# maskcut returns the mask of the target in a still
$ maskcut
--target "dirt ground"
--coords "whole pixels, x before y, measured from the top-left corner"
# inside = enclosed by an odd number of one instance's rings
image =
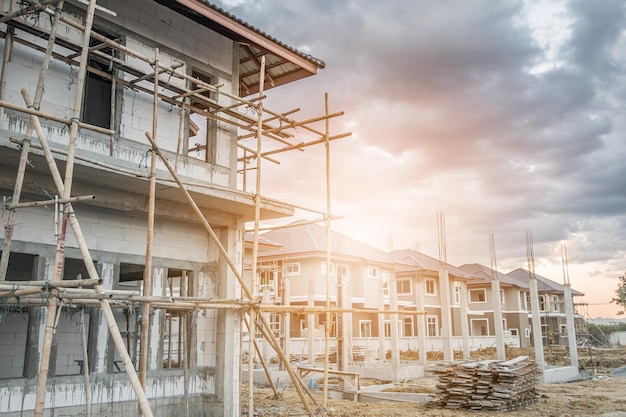
[[[579,351],[579,361],[583,369],[592,371],[595,377],[586,381],[557,384],[538,384],[539,397],[537,403],[520,409],[504,413],[508,417],[536,416],[555,417],[578,417],[589,416],[626,417],[626,372],[622,373],[622,377],[610,376],[610,372],[619,367],[626,365],[626,347],[589,350],[585,348]],[[344,400],[328,400],[327,416],[349,416],[362,417],[385,416],[430,416],[434,417],[467,416],[489,416],[495,413],[484,411],[480,412],[429,408],[420,403],[367,403]],[[282,399],[274,399],[272,390],[268,388],[255,389],[255,415],[260,417],[267,416],[305,416],[304,408],[294,389],[287,388],[281,391]],[[435,392],[436,377],[429,377],[397,384],[390,391],[430,393]],[[553,348],[550,358],[546,349],[546,361],[550,365],[569,364],[566,351]],[[474,354],[475,359],[493,359],[494,352],[487,350]],[[245,387],[242,396],[242,415],[247,415],[247,394]],[[527,350],[507,351],[507,356],[515,357],[524,354],[532,356]],[[316,410],[316,406],[311,403],[311,410]],[[382,381],[370,381],[377,384]],[[321,397],[316,400],[321,403]]]

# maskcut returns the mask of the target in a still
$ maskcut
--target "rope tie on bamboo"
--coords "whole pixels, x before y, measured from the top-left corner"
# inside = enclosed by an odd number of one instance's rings
[[[29,108],[33,109],[37,111],[40,111],[40,107],[38,106],[33,105],[35,104],[31,104],[26,107]]]
[[[150,149],[148,149],[144,154],[139,163],[139,168],[142,168],[143,165],[145,160],[145,165],[146,169],[148,166],[147,161],[148,155],[153,151]]]
[[[13,208],[10,208],[10,203],[12,199],[11,197],[4,199],[2,206],[3,206],[3,212],[10,211],[14,211],[17,209]],[[6,225],[5,228],[6,230]]]

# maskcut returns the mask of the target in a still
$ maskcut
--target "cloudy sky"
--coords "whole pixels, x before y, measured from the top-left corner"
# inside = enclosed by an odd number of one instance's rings
[[[475,262],[490,265],[489,234],[494,233],[498,266],[503,273],[527,265],[525,231],[533,231],[535,272],[562,283],[561,244],[565,242],[569,256],[569,275],[574,288],[586,293],[589,317],[614,316],[618,309],[610,301],[626,266],[626,125],[624,102],[626,95],[626,7],[622,1],[492,1],[410,0],[376,1],[293,0],[281,2],[269,0],[215,0],[216,4],[287,44],[324,61],[327,66],[314,77],[269,91],[266,106],[280,112],[300,107],[299,119],[324,113],[324,93],[328,93],[331,112],[343,110],[346,115],[331,124],[331,134],[352,131],[352,137],[332,143],[332,213],[345,216],[332,227],[346,234],[384,250],[420,246],[424,253],[438,257],[437,212],[445,212],[448,262],[456,265]],[[264,163],[262,192],[268,196],[319,210],[325,210],[324,149],[282,154],[280,166]]]

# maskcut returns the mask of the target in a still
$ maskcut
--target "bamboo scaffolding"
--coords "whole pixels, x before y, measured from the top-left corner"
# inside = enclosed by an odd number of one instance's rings
[[[234,263],[231,259],[217,236],[199,208],[169,163],[167,159],[162,153],[148,132],[146,132],[146,136],[149,142],[155,147],[155,151],[174,179],[182,192],[201,222],[203,226],[216,246],[241,286],[243,292],[249,300],[254,300],[253,295]],[[270,329],[269,333],[272,343],[275,347],[281,361],[286,364],[286,369],[289,374],[293,382],[299,379],[290,367],[288,359],[278,345],[278,341],[271,331],[271,326],[261,313],[259,316],[265,329]],[[313,415],[309,405],[304,396],[304,392],[301,385],[294,384],[297,392],[308,414]],[[255,311],[260,312],[260,310],[257,306]],[[309,397],[313,395],[307,390]]]
[[[101,308],[117,350],[121,357],[127,374],[138,399],[138,402],[144,415],[148,416],[152,415],[147,399],[139,381],[132,362],[129,356],[109,304],[107,300],[100,300],[99,304]],[[99,279],[97,272],[78,222],[74,213],[72,211],[69,220],[89,274],[90,279]],[[31,120],[35,121],[35,127],[39,126],[36,131],[50,169],[51,174],[59,192],[63,191],[64,185],[54,159],[38,121],[37,115],[31,115]],[[29,100],[25,90],[21,91],[28,106]],[[102,293],[103,291],[101,284],[95,287],[96,292]]]
[[[115,293],[103,290],[92,260],[77,220],[70,205],[78,197],[69,197],[73,178],[73,162],[80,157],[74,155],[76,136],[79,127],[114,136],[115,130],[98,128],[80,123],[77,118],[76,110],[81,108],[81,102],[77,98],[74,117],[70,119],[53,118],[37,109],[18,107],[0,100],[0,107],[29,114],[33,127],[36,131],[59,192],[62,196],[61,203],[65,205],[65,217],[73,229],[91,279],[97,279],[94,290],[66,288],[57,286],[13,289],[8,289],[7,292],[28,291],[46,292],[51,295],[48,304],[50,308],[49,317],[54,318],[53,311],[60,299],[79,305],[100,305],[117,348],[138,398],[140,409],[144,415],[151,416],[151,412],[142,388],[142,381],[137,377],[112,314],[110,302],[118,301],[134,305],[139,303],[143,309],[156,308],[188,312],[200,309],[231,309],[250,310],[251,316],[258,315],[262,325],[261,330],[268,342],[277,352],[281,360],[287,369],[308,414],[314,415],[303,393],[308,394],[310,399],[319,409],[320,415],[325,415],[325,411],[320,406],[298,377],[293,372],[267,320],[262,313],[271,311],[272,307],[258,304],[215,234],[180,180],[156,145],[156,125],[157,115],[155,110],[153,114],[153,127],[152,136],[146,134],[152,146],[152,167],[155,166],[156,154],[164,162],[178,186],[185,194],[193,209],[199,217],[239,282],[245,295],[249,301],[243,302],[236,300],[216,300],[196,299],[192,297],[151,297],[149,292],[144,291],[144,296]],[[262,159],[279,163],[266,155],[290,150],[301,150],[306,146],[311,146],[314,142],[293,144],[281,138],[292,136],[284,130],[300,127],[324,137],[320,140],[328,145],[329,141],[350,135],[349,133],[331,138],[328,133],[328,119],[344,113],[328,114],[328,107],[324,116],[299,122],[287,118],[288,113],[275,113],[263,108],[263,90],[264,80],[262,80],[258,99],[246,100],[219,90],[219,86],[213,86],[192,78],[158,62],[158,49],[154,61],[129,50],[118,43],[102,38],[102,44],[92,48],[88,47],[90,36],[97,39],[102,36],[91,32],[91,23],[88,18],[85,27],[63,16],[62,21],[83,31],[86,39],[80,49],[81,53],[79,75],[83,77],[87,70],[97,73],[95,69],[86,67],[87,54],[101,56],[99,50],[107,44],[154,65],[154,73],[141,75],[132,82],[125,82],[115,77],[110,77],[114,82],[118,82],[122,85],[135,84],[154,76],[154,95],[155,109],[158,99],[178,105],[183,109],[188,108],[184,103],[158,93],[158,87],[164,85],[159,79],[159,74],[168,72],[175,76],[191,82],[205,91],[213,91],[230,98],[235,103],[221,107],[217,103],[209,102],[210,109],[201,113],[216,120],[226,122],[233,126],[251,131],[250,135],[257,136],[257,150],[244,148],[244,173],[246,160],[245,152],[249,151],[254,155],[248,158],[257,158],[257,166],[253,168],[257,170],[257,184],[254,197],[255,207],[255,246],[258,252],[258,241],[261,202],[260,189],[261,170],[260,164]],[[68,166],[66,170],[65,181],[61,179],[50,148],[45,140],[38,117],[41,117],[70,125],[70,146],[68,152]],[[231,111],[242,105],[257,109],[258,115],[256,127],[242,125],[225,117],[217,116],[216,113],[223,113],[240,121],[245,122],[251,121],[250,117]],[[261,137],[266,137],[288,146],[277,150],[266,152],[261,152]],[[322,133],[307,125],[322,120],[326,121],[326,134]],[[182,361],[187,367],[187,334],[180,336],[185,342],[184,355]],[[36,306],[37,301],[34,297],[28,296],[19,301]],[[328,350],[328,334],[330,305],[326,305],[327,321],[326,350]],[[324,215],[327,225],[335,216],[330,216],[330,202]],[[95,0],[89,2],[88,14],[94,15]],[[182,333],[186,333],[186,315],[181,319]],[[254,342],[254,320],[250,325],[250,338]],[[63,58],[74,65],[76,54]],[[272,127],[267,124],[277,120],[282,124],[278,127]],[[142,87],[135,85],[130,87],[138,91],[149,92]],[[251,393],[249,412],[253,412],[253,398]],[[253,254],[253,266],[257,264],[257,253]],[[38,383],[38,398],[42,381],[41,374]],[[152,171],[149,177],[151,182],[157,178]],[[324,409],[326,406],[326,376],[325,378]],[[263,56],[262,62],[261,77],[265,74]],[[21,208],[30,203],[19,203],[15,208]],[[263,119],[264,111],[273,117]],[[343,311],[349,310],[355,312],[359,309],[335,309]],[[140,354],[140,360],[147,356],[145,352]],[[187,96],[198,94],[198,91],[192,91]],[[142,322],[142,338],[149,330],[144,332]],[[380,311],[379,314],[389,314],[389,311]],[[51,345],[46,338],[44,346]],[[251,349],[251,363],[253,363],[253,350]],[[55,327],[53,322],[46,330]],[[113,151],[113,141],[111,141],[111,154]],[[58,258],[63,258],[61,249]],[[329,366],[325,358],[325,369]],[[256,266],[254,270],[253,278],[256,276]],[[43,383],[44,391],[46,382],[44,377]],[[30,107],[26,94],[25,101]],[[146,250],[148,259],[149,243]],[[44,202],[35,202],[40,206]],[[142,341],[142,347],[148,345]],[[150,200],[156,199],[151,195]],[[122,307],[128,309],[128,305]],[[82,88],[77,88],[77,92]]]

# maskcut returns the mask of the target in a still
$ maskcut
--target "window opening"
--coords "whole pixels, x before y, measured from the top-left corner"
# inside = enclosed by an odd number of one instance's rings
[[[82,112],[81,121],[90,124],[108,129],[112,128],[111,124],[112,96],[112,80],[104,76],[88,71],[85,80],[83,105]],[[100,54],[105,54],[111,57],[115,57],[115,50],[111,47],[99,47],[103,43],[91,37],[90,42],[90,47],[96,47],[100,53],[99,55],[91,54],[88,61],[88,65],[102,72],[112,75],[114,68],[111,58],[110,60]],[[97,29],[98,33],[110,39],[120,41],[113,36]]]
[[[207,100],[213,100],[213,93],[210,91],[204,91],[192,96],[191,103],[192,107],[199,110],[192,110],[189,117],[188,142],[188,156],[208,162],[215,162],[215,144],[216,136],[215,121],[207,116],[205,112],[209,109]],[[193,68],[191,77],[212,85],[213,83],[212,77]],[[203,87],[194,84],[189,88],[196,90]]]

